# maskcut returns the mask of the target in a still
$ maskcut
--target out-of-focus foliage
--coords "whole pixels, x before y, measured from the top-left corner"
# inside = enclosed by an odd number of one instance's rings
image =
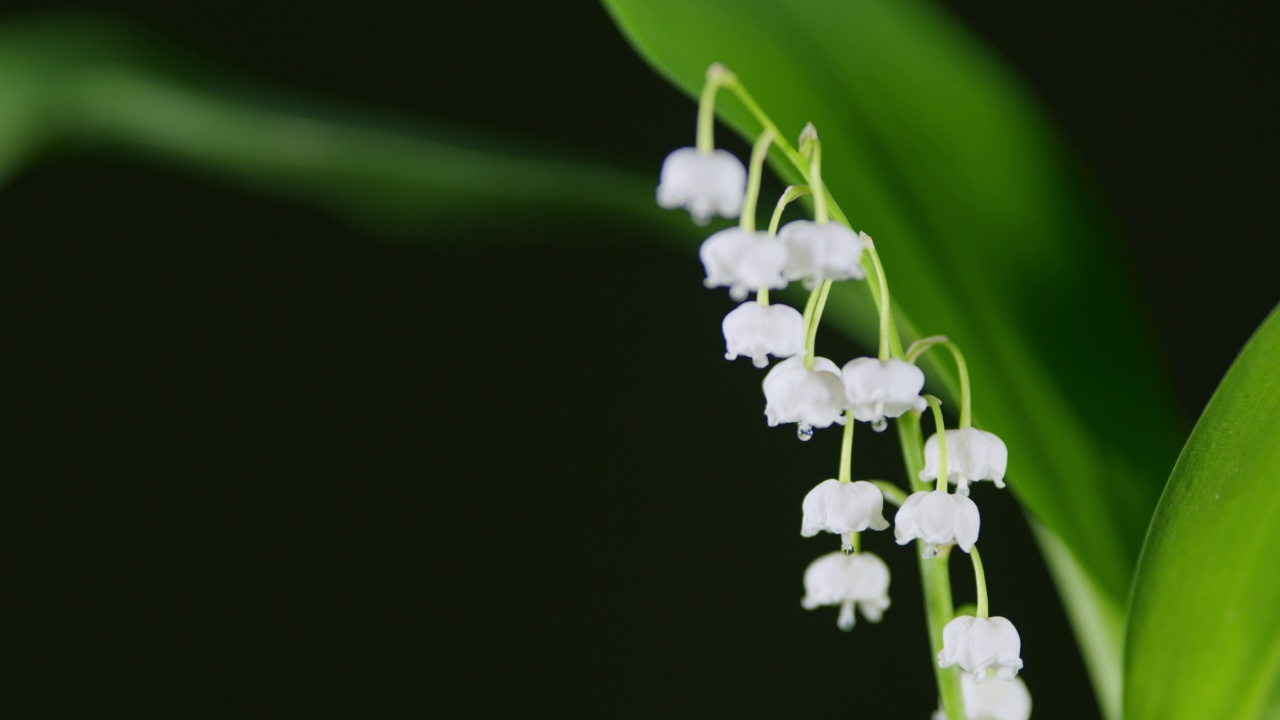
[[[102,17],[75,17],[12,23],[0,31],[0,184],[40,152],[67,147],[106,146],[257,191],[320,205],[349,221],[387,235],[414,232],[443,221],[512,222],[529,215],[604,219],[622,214],[655,224],[655,237],[672,238],[677,219],[653,206],[653,178],[516,147],[500,138],[473,138],[427,126],[394,126],[383,120],[263,92],[242,80],[214,73],[176,48]],[[508,205],[510,213],[493,213],[494,206]],[[449,233],[434,233],[433,240],[448,241]]]
[[[1280,312],[1275,310],[1242,351],[1211,400],[1182,453],[1157,508],[1137,573],[1129,616],[1125,660],[1124,709],[1129,720],[1212,718],[1243,720],[1280,717],[1280,575],[1275,554],[1280,547]]]
[[[619,26],[659,72],[692,95],[701,87],[707,65],[719,61],[734,71],[783,131],[798,133],[806,121],[814,122],[823,140],[823,177],[855,225],[873,236],[889,271],[897,311],[921,334],[946,333],[963,347],[972,369],[976,416],[981,425],[1001,435],[1011,448],[1010,485],[1027,508],[1068,551],[1049,554],[1060,582],[1071,576],[1087,586],[1065,593],[1095,675],[1113,713],[1118,695],[1118,627],[1144,533],[1176,446],[1165,393],[1152,373],[1151,353],[1107,244],[1109,234],[1044,120],[1010,75],[954,21],[922,0],[836,0],[783,4],[761,0],[605,0]],[[876,329],[865,311],[865,290],[856,288],[835,297],[830,318],[863,339]],[[760,125],[726,92],[718,110],[743,135],[754,136]],[[954,386],[954,369],[936,362],[930,375]],[[795,179],[781,161],[777,169]]]

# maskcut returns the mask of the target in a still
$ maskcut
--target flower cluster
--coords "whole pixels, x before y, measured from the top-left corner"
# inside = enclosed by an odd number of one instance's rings
[[[970,555],[979,591],[976,615],[931,617],[946,624],[936,664],[941,683],[956,683],[953,666],[964,672],[964,683],[955,685],[943,713],[958,718],[960,697],[970,706],[967,717],[1027,718],[1031,698],[1015,675],[1022,665],[1018,632],[1006,618],[988,616],[985,576],[976,546],[982,521],[977,504],[970,497],[970,483],[987,480],[1003,489],[1008,450],[997,435],[971,426],[968,371],[958,347],[944,336],[924,337],[903,352],[893,320],[887,278],[871,237],[853,229],[835,205],[821,177],[821,143],[812,124],[805,127],[795,149],[778,139],[775,128],[731,72],[716,64],[709,70],[699,110],[697,146],[673,151],[664,162],[656,198],[663,208],[687,208],[696,223],[706,223],[714,215],[739,219],[737,226],[712,233],[699,251],[707,288],[725,288],[738,304],[722,321],[726,360],[748,357],[758,369],[770,368],[763,378],[764,412],[768,426],[795,424],[799,439],[808,440],[817,428],[844,427],[839,476],[815,485],[802,500],[802,537],[831,533],[840,538],[840,550],[819,556],[805,570],[803,607],[839,606],[838,627],[853,630],[856,610],[868,621],[879,622],[889,605],[889,567],[876,554],[861,551],[860,533],[888,529],[883,503],[898,505],[893,530],[898,545],[918,541],[922,563],[944,562],[953,546]],[[864,280],[874,275],[873,296],[879,311],[879,353],[875,356],[853,358],[841,365],[815,352],[816,335],[833,282]],[[861,421],[880,433],[894,419],[909,423],[903,444],[911,494],[886,481],[852,479],[852,442],[855,425]],[[764,126],[747,165],[713,144],[714,97],[721,87],[736,92]],[[926,378],[916,359],[933,346],[950,349],[961,377],[960,427],[946,429],[939,399],[923,394]],[[807,183],[789,187],[779,200],[766,231],[756,228],[756,209],[764,160],[778,146]],[[770,293],[798,283],[810,293],[803,311],[770,301]],[[813,216],[778,227],[789,203],[806,195],[812,198]],[[918,430],[922,415],[932,408],[936,431],[922,446]],[[981,683],[992,670],[998,678],[984,690]],[[946,586],[925,591],[951,593]]]

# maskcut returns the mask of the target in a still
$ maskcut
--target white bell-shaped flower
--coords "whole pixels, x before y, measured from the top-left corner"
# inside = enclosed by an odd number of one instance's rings
[[[839,223],[829,222],[820,224],[809,220],[796,220],[785,225],[778,234],[788,248],[788,258],[785,272],[788,280],[804,280],[806,287],[811,289],[826,280],[863,279],[866,275],[860,261],[866,244],[864,237]]]
[[[768,354],[781,359],[805,353],[805,326],[802,314],[789,306],[774,304],[766,306],[756,302],[745,302],[733,310],[723,319],[722,328],[726,344],[726,359],[733,360],[740,355],[752,358],[754,365],[760,369],[768,365]]]
[[[991,480],[1000,488],[1005,488],[1003,478],[1007,467],[1008,451],[1003,441],[993,433],[970,427],[945,430],[948,466],[948,482],[957,485],[957,493],[968,497],[970,481]],[[924,447],[925,466],[919,474],[920,480],[937,480],[939,462],[938,439],[936,434],[928,439]]]
[[[1020,677],[1009,680],[998,677],[991,677],[988,670],[988,677],[983,681],[977,680],[971,675],[962,673],[961,686],[967,720],[1029,720],[1032,708],[1032,701],[1029,691]],[[934,720],[947,720],[945,710],[939,709],[934,715]]]
[[[1011,622],[1002,617],[981,618],[972,616],[961,616],[951,620],[943,629],[943,647],[938,656],[939,666],[945,668],[957,665],[964,671],[972,675],[974,682],[981,683],[985,677],[988,668],[994,668],[998,677],[1009,680],[1014,678],[1023,665],[1020,655],[1021,644],[1019,634]]]
[[[748,231],[735,227],[717,232],[703,242],[699,254],[707,275],[704,284],[707,288],[720,287],[729,287],[731,297],[740,301],[746,298],[749,291],[761,288],[779,289],[788,285],[782,273],[786,260],[786,249],[781,241],[765,232]]]
[[[923,491],[911,494],[898,510],[895,519],[895,536],[898,544],[903,545],[915,539],[921,539],[927,543],[924,557],[932,557],[937,554],[937,545],[958,544],[965,553],[969,552],[979,535],[980,515],[976,504],[966,497],[941,491]]]
[[[806,368],[803,357],[796,356],[783,361],[772,368],[763,380],[763,389],[766,400],[765,414],[770,427],[785,423],[799,423],[802,433],[811,428],[824,428],[834,424],[843,424],[844,388],[840,381],[840,370],[831,360],[820,357],[814,358],[812,371]]]
[[[880,360],[869,357],[853,359],[844,365],[841,373],[847,401],[856,420],[871,423],[875,431],[882,431],[886,426],[886,418],[896,418],[912,409],[923,412],[928,403],[920,396],[925,380],[923,372],[913,364],[897,359]]]
[[[703,154],[695,148],[679,148],[668,155],[662,166],[656,200],[660,207],[667,209],[683,207],[688,209],[693,219],[703,225],[715,214],[730,218],[738,217],[742,209],[746,187],[747,174],[743,163],[729,151],[719,149]]]
[[[864,552],[848,555],[838,551],[818,557],[808,566],[804,574],[805,597],[801,600],[803,608],[810,610],[823,606],[839,606],[838,627],[846,631],[852,630],[855,624],[855,606],[869,622],[879,622],[890,603],[888,592],[890,576],[887,565],[875,554]]]
[[[823,531],[839,534],[842,539],[842,549],[847,552],[853,549],[851,534],[868,529],[883,530],[890,526],[883,516],[883,495],[875,485],[867,481],[841,482],[835,479],[827,479],[808,492],[802,503],[803,516],[801,533],[803,537],[812,537]]]

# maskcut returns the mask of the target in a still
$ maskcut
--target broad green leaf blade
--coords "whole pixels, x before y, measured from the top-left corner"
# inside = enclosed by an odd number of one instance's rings
[[[1179,719],[1247,720],[1280,717],[1280,525],[1280,313],[1277,309],[1269,317],[1239,355],[1209,403],[1178,460],[1153,519],[1136,577],[1126,637],[1124,707],[1128,720]]]
[[[785,133],[798,133],[806,121],[814,121],[824,144],[823,176],[855,226],[873,235],[887,267],[897,309],[919,334],[945,333],[964,347],[973,376],[975,417],[1006,440],[1011,450],[1010,483],[1028,510],[1061,541],[1100,592],[1087,594],[1106,606],[1072,614],[1080,623],[1121,614],[1147,522],[1175,452],[1177,435],[1167,423],[1169,402],[1154,371],[1146,338],[1114,258],[1107,250],[1108,231],[1045,122],[1010,75],[950,18],[922,0],[828,0],[786,4],[759,0],[604,0],[619,26],[657,70],[692,95],[699,90],[708,64],[719,61],[732,69]],[[828,312],[844,329],[865,339],[874,331],[862,288],[841,288]],[[727,92],[717,110],[732,127],[750,137],[761,127]],[[1121,397],[1125,407],[1143,407],[1149,419],[1137,427],[1115,404]],[[936,362],[930,375],[954,388],[954,370]],[[1114,682],[1106,692],[1113,713],[1119,700]],[[1118,636],[1110,641],[1095,646],[1119,648]]]

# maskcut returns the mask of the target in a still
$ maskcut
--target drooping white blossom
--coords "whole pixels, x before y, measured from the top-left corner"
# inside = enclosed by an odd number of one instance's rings
[[[925,380],[923,372],[913,364],[897,359],[880,360],[876,358],[862,357],[850,361],[844,365],[841,373],[847,401],[856,420],[872,423],[873,430],[882,431],[886,425],[885,418],[897,418],[909,410],[923,411],[928,404],[920,394]]]
[[[841,482],[835,479],[828,479],[813,488],[805,497],[802,504],[803,516],[801,534],[805,537],[812,537],[823,531],[841,535],[843,551],[852,551],[851,533],[860,532],[869,528],[873,530],[885,530],[889,525],[883,516],[883,495],[875,485],[867,481]]]
[[[1000,489],[1005,487],[1003,480],[1007,465],[1008,451],[1003,441],[993,433],[970,427],[957,429],[949,429],[945,431],[948,467],[948,482],[957,485],[957,494],[969,496],[969,482],[981,480],[992,480]],[[937,480],[939,462],[938,439],[936,434],[928,439],[924,447],[925,465],[919,476],[921,480]]]
[[[972,616],[961,616],[953,619],[943,629],[943,647],[938,656],[939,666],[945,668],[957,665],[964,671],[972,675],[974,682],[980,683],[985,679],[987,668],[994,668],[998,677],[1009,680],[1014,678],[1023,665],[1020,655],[1021,644],[1019,634],[1011,622],[1002,617],[981,618]]]
[[[902,546],[915,539],[921,539],[927,543],[924,557],[934,557],[937,553],[937,545],[956,544],[965,552],[969,552],[979,535],[980,515],[976,504],[967,497],[938,491],[922,491],[911,494],[898,510],[894,520],[896,542]]]
[[[806,288],[812,289],[825,280],[863,279],[866,275],[861,260],[865,245],[864,238],[840,223],[829,222],[820,224],[809,220],[796,220],[785,225],[778,234],[789,250],[785,273],[788,280],[804,280]]]
[[[824,428],[834,424],[843,424],[844,388],[840,380],[840,370],[831,360],[815,356],[812,370],[806,369],[803,357],[796,356],[783,361],[772,368],[763,380],[763,389],[766,400],[765,414],[770,427],[785,423],[798,423],[802,428]]]
[[[1019,677],[1009,680],[998,677],[993,677],[988,670],[988,677],[982,681],[977,681],[972,675],[961,673],[961,685],[966,720],[1029,720],[1032,708],[1032,699],[1025,683]],[[939,709],[934,715],[934,720],[947,720],[945,710]]]
[[[873,553],[861,552],[850,556],[838,551],[821,556],[810,563],[804,574],[805,595],[801,602],[804,609],[811,610],[821,606],[839,606],[838,627],[846,631],[852,630],[855,624],[855,606],[869,622],[879,622],[890,603],[888,592],[890,577],[888,568],[882,560]]]
[[[729,287],[731,297],[740,301],[746,298],[749,292],[761,288],[779,289],[788,285],[782,273],[786,260],[786,249],[781,241],[765,232],[747,231],[736,227],[723,230],[713,234],[702,244],[699,254],[707,276],[703,283],[707,287]]]
[[[728,314],[721,323],[726,345],[726,359],[733,360],[740,355],[750,357],[757,368],[767,367],[769,354],[779,359],[805,353],[805,328],[802,314],[789,306],[774,304],[766,306],[756,302],[744,302]]]
[[[687,147],[674,150],[664,161],[657,190],[657,201],[660,207],[667,209],[683,207],[688,209],[693,219],[703,225],[715,214],[730,218],[738,217],[742,208],[745,194],[747,174],[743,163],[729,151],[719,149],[703,154],[697,148]]]

